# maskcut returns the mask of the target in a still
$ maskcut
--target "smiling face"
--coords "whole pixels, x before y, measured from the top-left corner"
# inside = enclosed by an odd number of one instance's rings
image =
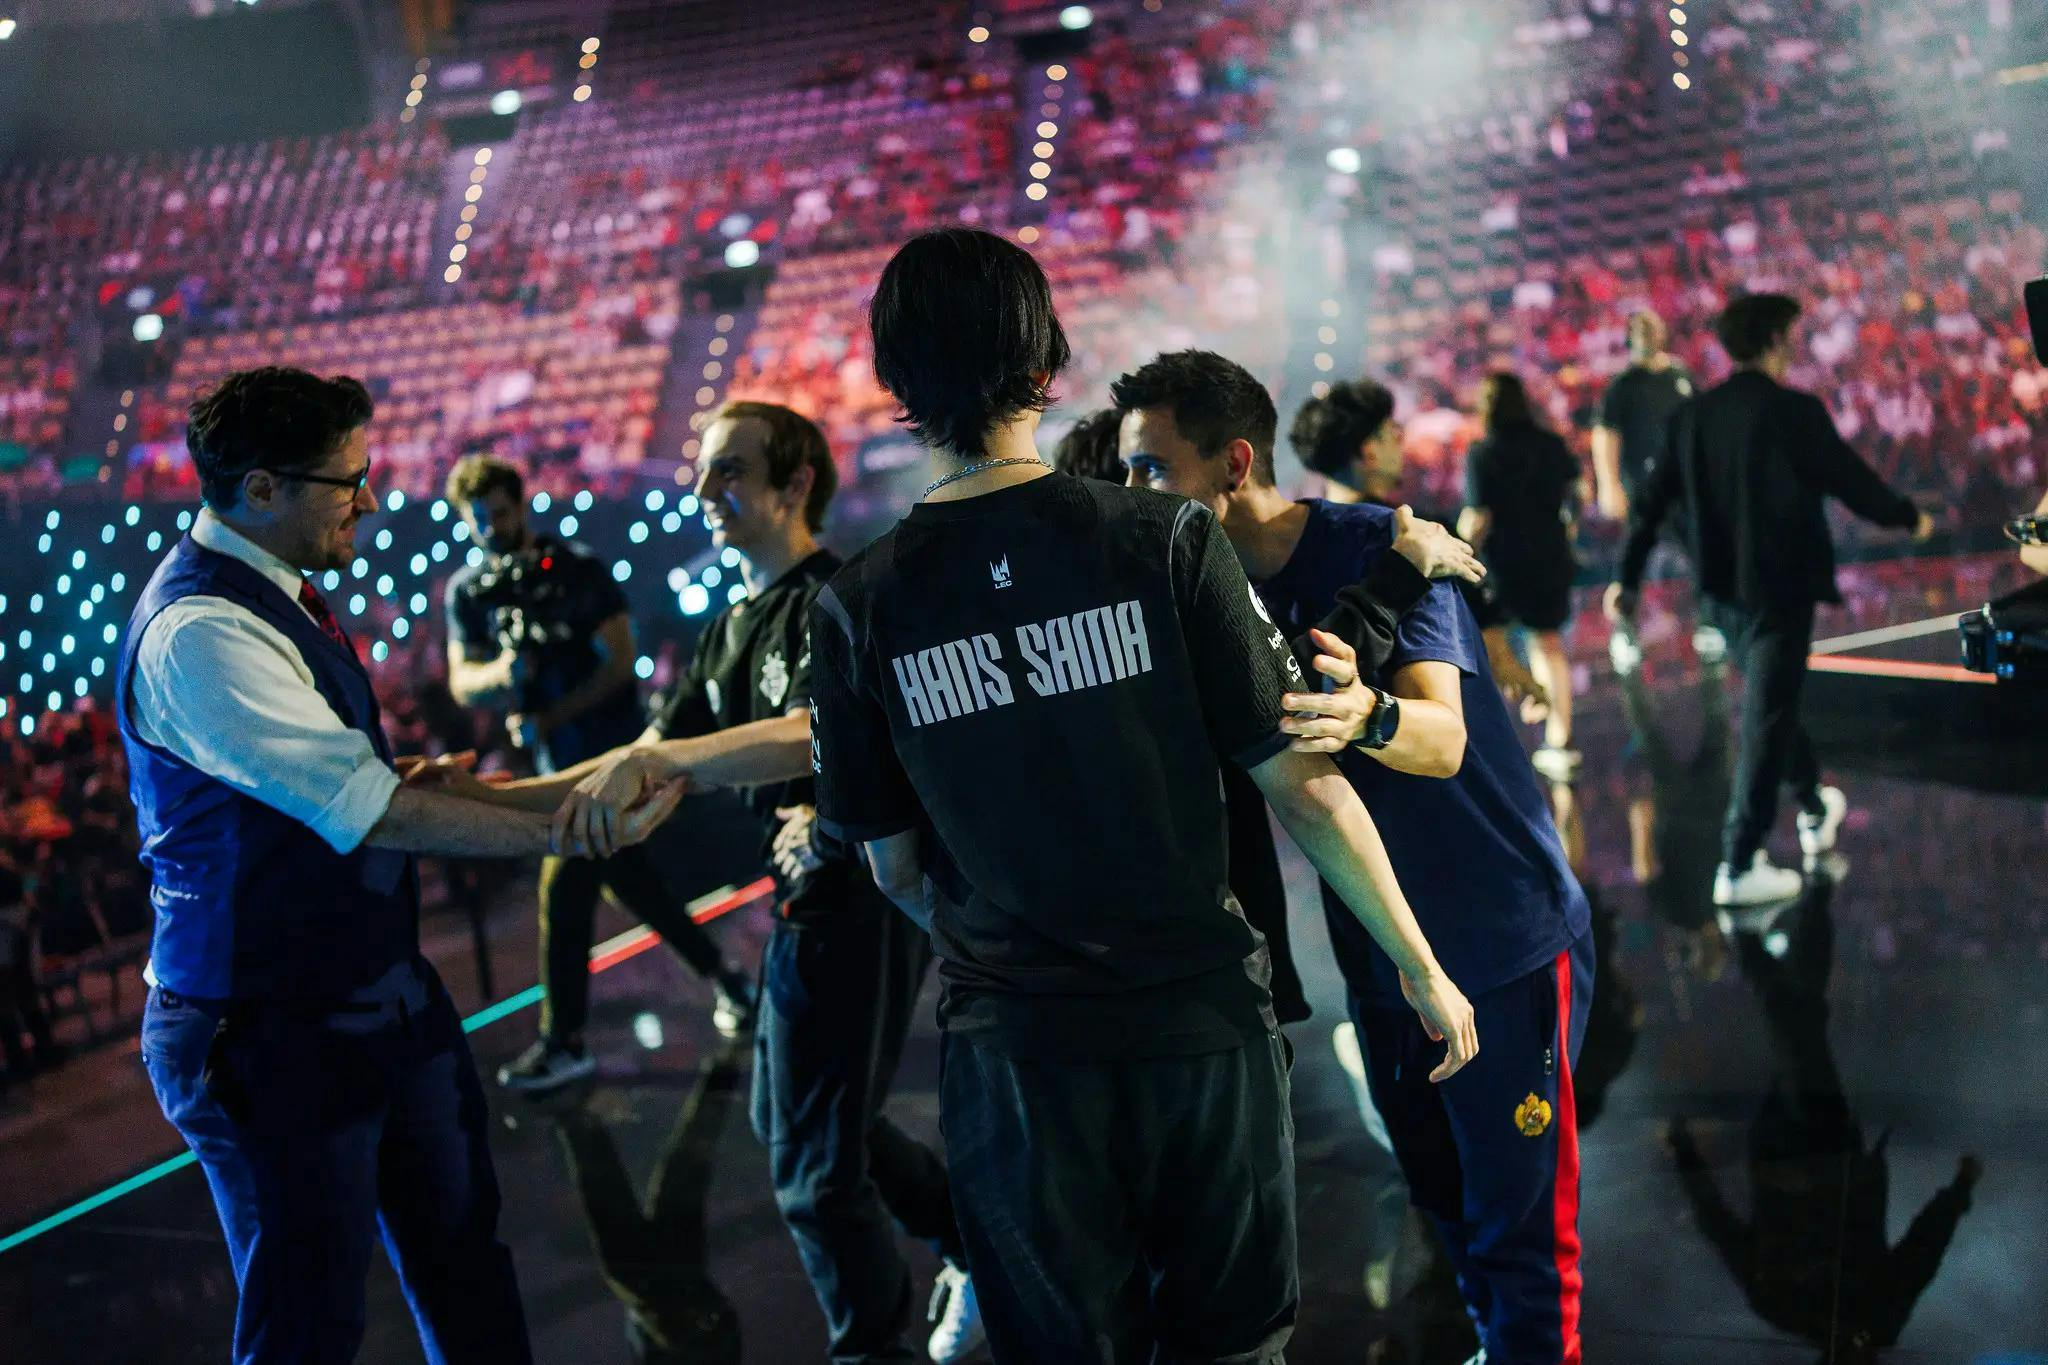
[[[754,417],[717,419],[704,431],[702,471],[696,490],[715,547],[731,547],[744,554],[787,537],[792,520],[801,520],[808,481],[799,476],[782,489],[773,486],[767,452],[770,431],[766,423]]]
[[[1201,503],[1222,516],[1230,488],[1243,479],[1243,470],[1233,470],[1232,448],[1243,447],[1242,464],[1249,462],[1250,448],[1245,442],[1235,440],[1225,452],[1210,459],[1179,431],[1169,407],[1156,407],[1126,411],[1119,426],[1119,455],[1128,472],[1131,485],[1170,492]]]
[[[293,473],[318,477],[308,478],[266,469],[253,470],[244,477],[240,510],[264,528],[266,542],[278,556],[304,572],[347,569],[356,556],[354,536],[361,517],[376,510],[376,496],[367,483],[355,484],[369,469],[367,428],[356,428],[320,465]],[[342,486],[317,479],[346,480]]]

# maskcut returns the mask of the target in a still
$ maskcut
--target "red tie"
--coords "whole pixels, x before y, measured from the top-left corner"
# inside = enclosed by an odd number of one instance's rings
[[[326,635],[353,656],[354,652],[352,644],[324,600],[313,587],[310,581],[302,581],[299,601]]]

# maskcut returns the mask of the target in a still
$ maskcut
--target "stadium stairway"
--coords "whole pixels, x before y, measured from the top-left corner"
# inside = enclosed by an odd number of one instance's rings
[[[685,462],[693,468],[683,481],[693,487],[695,445],[688,445],[701,430],[700,414],[707,416],[726,398],[735,359],[753,331],[761,301],[752,290],[739,305],[725,308],[706,302],[698,291],[691,290],[681,320],[671,340],[671,356],[664,375],[647,460],[651,467],[673,471]],[[751,393],[751,397],[775,397]]]

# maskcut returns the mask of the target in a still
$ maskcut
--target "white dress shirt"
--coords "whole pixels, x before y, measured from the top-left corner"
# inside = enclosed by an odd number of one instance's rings
[[[130,717],[136,735],[239,791],[304,823],[341,854],[353,851],[382,817],[400,783],[394,770],[378,757],[367,735],[346,726],[319,691],[299,650],[282,632],[240,604],[216,596],[194,595],[167,606],[145,627],[132,676]],[[190,533],[201,547],[240,560],[276,584],[296,605],[303,579],[297,570],[203,510]]]

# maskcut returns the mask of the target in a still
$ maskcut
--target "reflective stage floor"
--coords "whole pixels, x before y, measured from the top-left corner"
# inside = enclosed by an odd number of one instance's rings
[[[2048,1072],[2039,1055],[2048,1034],[2048,898],[2037,888],[2048,831],[2042,800],[1869,772],[1849,752],[1824,755],[1853,803],[1838,862],[1795,903],[1729,920],[1707,903],[1728,751],[1710,740],[1728,705],[1720,676],[1698,666],[1679,634],[1626,686],[1590,651],[1580,739],[1586,766],[1568,815],[1583,828],[1582,874],[1601,904],[1602,953],[1595,1011],[1581,1065],[1586,1358],[1595,1362],[2048,1362]],[[774,1210],[763,1154],[746,1127],[747,1050],[718,1047],[704,989],[662,950],[611,965],[595,984],[599,1083],[553,1103],[494,1100],[495,1152],[507,1202],[502,1231],[514,1251],[541,1362],[627,1362],[625,1312],[596,1251],[637,1235],[672,1260],[661,1279],[708,1338],[688,1359],[788,1365],[821,1359],[823,1325]],[[1402,1219],[1331,1042],[1342,1001],[1311,883],[1291,860],[1297,946],[1316,1017],[1294,1029],[1304,1300],[1290,1362],[1454,1364],[1473,1349],[1443,1270]],[[187,1167],[0,1254],[0,1361],[213,1363],[225,1359],[232,1305],[230,1271],[201,1179]],[[179,1151],[125,1049],[86,1056],[0,1109],[0,1237]],[[928,998],[891,1109],[914,1132],[936,1132],[935,1049]],[[420,1359],[394,1280],[379,1260],[364,1361]],[[487,1073],[528,1041],[534,1012],[524,1008],[475,1032],[471,1043]],[[533,980],[524,906],[501,908],[500,983]],[[757,955],[766,920],[758,905],[727,916],[718,929],[734,953]],[[1367,1295],[1366,1260],[1391,1243],[1384,1310]],[[1788,812],[1773,848],[1797,865]],[[443,969],[457,989],[470,975],[455,954]],[[933,1260],[912,1248],[924,1284]]]

